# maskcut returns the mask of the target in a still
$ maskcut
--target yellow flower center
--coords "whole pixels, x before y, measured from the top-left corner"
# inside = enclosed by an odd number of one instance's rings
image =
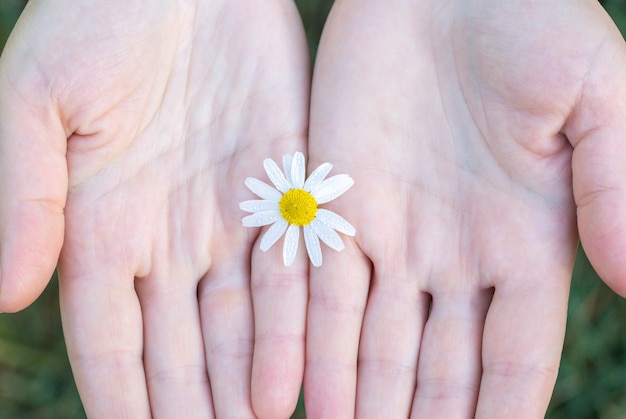
[[[317,210],[317,202],[311,194],[303,189],[291,189],[284,194],[279,203],[280,212],[283,218],[290,224],[300,226],[308,225],[315,217]]]

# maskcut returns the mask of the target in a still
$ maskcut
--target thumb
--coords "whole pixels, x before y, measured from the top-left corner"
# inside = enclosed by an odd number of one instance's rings
[[[597,273],[615,291],[626,298],[626,44],[616,28],[611,24],[611,30],[599,49],[583,85],[579,101],[564,130],[574,147],[572,162],[573,190],[578,212],[578,224],[582,245]]]
[[[37,65],[31,44],[23,41],[29,35],[18,25],[0,58],[0,311],[12,312],[25,308],[40,295],[53,273],[63,243],[64,229],[64,217],[63,213],[67,192],[66,136],[60,118],[45,82],[45,68]]]

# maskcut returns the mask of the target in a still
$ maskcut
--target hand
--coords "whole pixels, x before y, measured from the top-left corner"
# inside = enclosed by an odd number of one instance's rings
[[[52,274],[60,251],[61,307],[70,361],[87,414],[93,418],[132,417],[288,417],[295,407],[303,373],[307,267],[304,259],[295,267],[283,270],[279,253],[256,257],[256,233],[242,228],[238,202],[249,198],[243,179],[263,173],[262,159],[304,149],[308,115],[309,67],[305,40],[297,12],[291,1],[168,1],[159,3],[115,1],[108,2],[74,1],[61,7],[53,0],[29,3],[0,61],[0,311],[16,311],[35,300]]]
[[[309,152],[312,167],[322,161],[334,161],[338,171],[351,174],[356,186],[331,206],[355,225],[358,232],[343,254],[326,253],[323,268],[312,270],[308,314],[305,389],[307,412],[312,418],[389,417],[543,417],[556,379],[565,328],[568,293],[577,240],[576,221],[586,252],[605,281],[621,294],[626,295],[625,231],[626,227],[626,129],[626,47],[618,31],[596,2],[421,1],[337,0],[322,35],[313,82]]]

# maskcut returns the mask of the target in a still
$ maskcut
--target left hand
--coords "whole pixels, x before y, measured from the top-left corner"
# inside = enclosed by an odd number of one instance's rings
[[[394,0],[337,0],[326,24],[319,49],[313,83],[309,153],[312,166],[327,160],[355,178],[355,187],[331,206],[355,225],[357,233],[343,254],[326,253],[324,266],[311,272],[305,381],[306,411],[314,418],[418,417],[543,418],[557,375],[565,328],[568,293],[577,241],[576,220],[586,252],[603,279],[617,291],[626,296],[626,107],[626,44],[598,2],[461,0],[405,2]]]

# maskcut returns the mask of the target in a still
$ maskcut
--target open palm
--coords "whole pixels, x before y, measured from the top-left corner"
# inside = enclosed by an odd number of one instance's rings
[[[322,269],[312,271],[308,320],[305,398],[311,417],[447,417],[543,417],[556,378],[564,334],[568,291],[577,240],[577,215],[582,242],[604,280],[625,295],[624,262],[618,257],[626,248],[623,236],[626,195],[624,189],[626,148],[624,126],[626,118],[626,47],[618,32],[596,2],[522,2],[472,1],[415,2],[346,0],[336,2],[322,37],[313,81],[309,153],[312,164],[330,160],[355,179],[355,187],[334,205],[358,230],[346,254],[329,254]]]
[[[2,263],[0,310],[22,309],[39,294],[59,258],[63,322],[71,364],[89,417],[163,417],[252,416],[252,404],[258,416],[287,417],[295,405],[303,371],[306,265],[282,271],[278,254],[257,259],[251,250],[256,237],[242,228],[237,203],[247,198],[243,178],[262,173],[261,159],[304,148],[307,124],[309,79],[306,47],[297,13],[291,2],[217,1],[165,1],[156,6],[149,2],[71,2],[61,8],[56,1],[29,3],[0,63],[0,168]],[[276,288],[283,297],[276,300]]]

